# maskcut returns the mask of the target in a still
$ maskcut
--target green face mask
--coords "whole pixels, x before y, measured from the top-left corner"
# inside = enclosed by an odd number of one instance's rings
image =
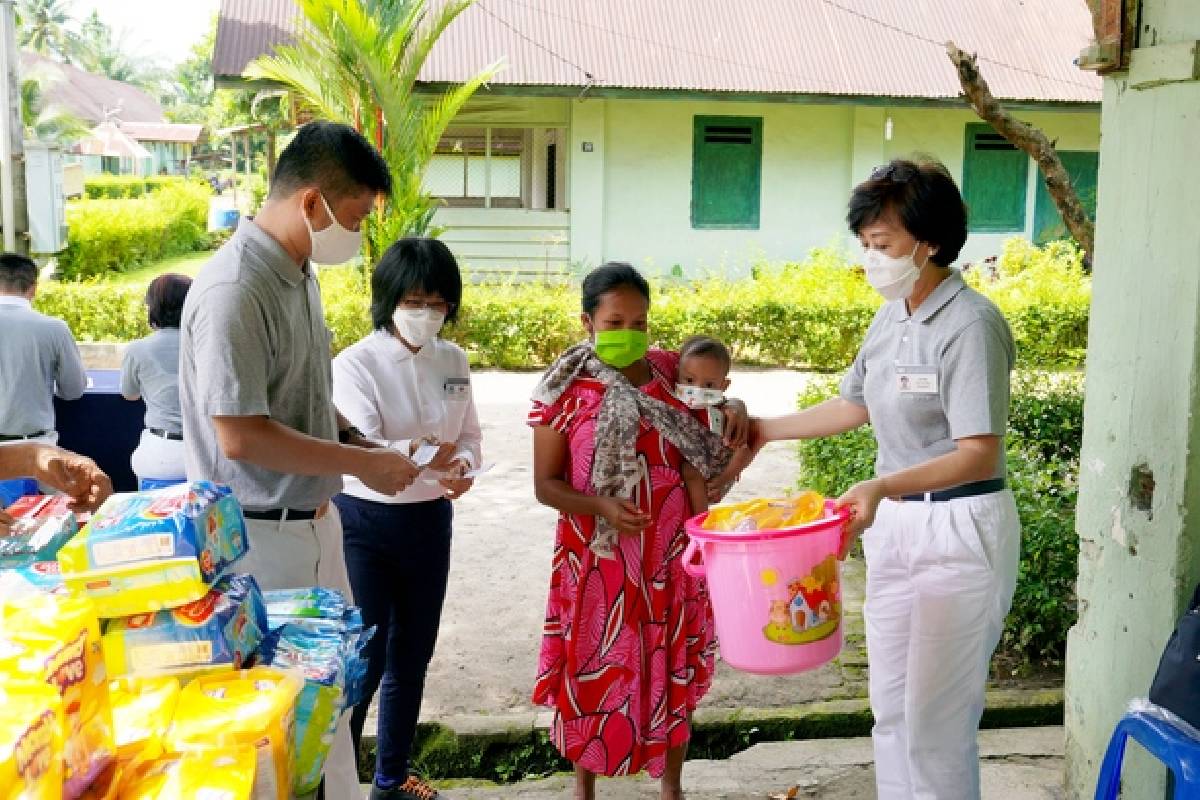
[[[628,329],[596,331],[594,346],[598,357],[605,363],[618,369],[625,368],[642,358],[648,350],[648,334],[644,331]]]

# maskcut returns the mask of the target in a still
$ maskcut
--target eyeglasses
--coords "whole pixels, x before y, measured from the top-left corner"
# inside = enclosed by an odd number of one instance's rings
[[[446,315],[450,314],[458,305],[444,300],[432,300],[402,299],[398,304],[402,309],[415,311],[426,309]]]
[[[918,168],[909,162],[901,161],[895,161],[875,167],[870,174],[870,180],[882,180],[889,179],[895,183],[905,183],[912,179],[918,173]]]

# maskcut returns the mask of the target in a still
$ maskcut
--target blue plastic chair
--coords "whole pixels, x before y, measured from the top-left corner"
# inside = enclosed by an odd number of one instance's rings
[[[1174,798],[1200,799],[1200,742],[1177,727],[1158,717],[1141,712],[1128,712],[1118,723],[1110,740],[1101,768],[1094,800],[1115,800],[1119,795],[1121,771],[1127,740],[1131,737],[1169,768],[1174,777]]]
[[[139,480],[138,491],[149,491],[181,484],[186,482],[186,479],[165,479],[143,478]]]
[[[0,510],[7,507],[23,496],[39,494],[39,484],[34,478],[17,478],[0,481]]]

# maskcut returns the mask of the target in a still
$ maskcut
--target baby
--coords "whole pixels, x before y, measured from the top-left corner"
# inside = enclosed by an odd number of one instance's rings
[[[719,436],[724,436],[725,417],[721,407],[725,399],[725,391],[730,385],[729,374],[732,362],[728,348],[718,340],[707,336],[692,336],[681,345],[676,396],[694,411],[702,423]],[[751,460],[751,450],[745,446],[737,449],[728,467],[707,486],[698,471],[685,464],[683,477],[694,515],[706,511],[709,503],[719,501]]]

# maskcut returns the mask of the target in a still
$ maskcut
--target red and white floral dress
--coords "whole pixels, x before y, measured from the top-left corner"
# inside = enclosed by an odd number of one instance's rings
[[[634,774],[646,768],[654,778],[662,775],[667,750],[684,744],[691,736],[687,718],[710,687],[714,669],[715,642],[712,612],[704,582],[685,573],[681,563],[687,537],[682,527],[690,509],[681,474],[682,458],[679,451],[644,421],[636,445],[644,476],[633,499],[654,521],[641,536],[621,536],[613,558],[599,558],[588,546],[595,527],[595,517],[561,514],[557,526],[550,588],[533,702],[555,709],[552,739],[564,757],[591,772],[606,775]],[[535,403],[528,420],[531,426],[549,425],[568,438],[567,480],[575,490],[590,494],[595,424],[606,387],[596,379],[576,379],[553,406]],[[679,357],[674,353],[652,350],[646,355],[654,377],[640,391],[686,411],[673,392]]]

